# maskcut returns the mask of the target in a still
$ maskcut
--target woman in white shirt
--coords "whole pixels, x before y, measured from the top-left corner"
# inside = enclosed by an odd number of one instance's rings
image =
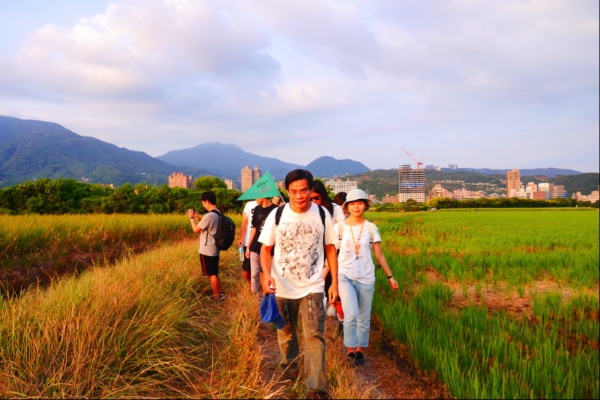
[[[341,299],[344,315],[344,344],[347,348],[347,356],[349,361],[360,366],[364,365],[364,348],[368,346],[370,327],[370,319],[375,280],[375,268],[371,254],[371,246],[379,264],[385,272],[389,285],[394,289],[398,289],[398,284],[394,279],[381,249],[381,238],[376,226],[364,218],[363,214],[371,205],[364,191],[355,188],[349,192],[343,206],[349,213],[349,217],[344,221],[339,222],[334,226],[340,239],[340,249],[338,257],[339,294]]]

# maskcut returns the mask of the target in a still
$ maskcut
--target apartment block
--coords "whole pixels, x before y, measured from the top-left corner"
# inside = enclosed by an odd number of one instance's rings
[[[565,193],[564,185],[555,185],[553,189],[553,194],[552,198],[559,199],[565,198]]]
[[[226,185],[229,190],[235,190],[237,189],[237,185],[233,182],[233,180],[225,178],[224,181]]]
[[[531,198],[534,200],[547,200],[547,192],[543,191],[534,191]]]
[[[408,165],[400,165],[398,172],[399,178],[399,202],[405,202],[410,199],[412,199],[419,203],[425,202],[425,169],[413,169]]]
[[[348,180],[344,181],[340,179],[335,179],[337,180],[330,180],[324,183],[327,185],[331,186],[332,188],[333,193],[337,194],[338,193],[343,192],[347,193],[351,190],[359,188],[358,187],[357,181],[352,181]]]
[[[168,179],[168,186],[171,188],[179,187],[188,189],[192,187],[194,181],[192,176],[187,176],[182,172],[174,172]]]

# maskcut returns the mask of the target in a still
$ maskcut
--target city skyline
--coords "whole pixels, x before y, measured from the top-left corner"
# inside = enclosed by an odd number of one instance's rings
[[[303,165],[322,155],[358,160],[372,169],[387,169],[411,162],[402,147],[423,158],[426,165],[443,166],[454,164],[474,168],[566,168],[586,172],[599,172],[599,2],[513,1],[486,3],[451,1],[442,3],[377,1],[363,3],[320,1],[247,3],[242,1],[208,2],[157,0],[91,0],[87,2],[60,0],[50,3],[25,0],[18,2],[0,1],[0,66],[0,115],[56,122],[77,133],[155,156],[215,140],[236,144],[253,153]]]

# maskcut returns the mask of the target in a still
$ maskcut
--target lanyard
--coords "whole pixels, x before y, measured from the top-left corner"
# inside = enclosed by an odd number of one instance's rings
[[[356,243],[353,232],[353,226],[350,221],[348,221],[349,223],[350,228],[352,237],[352,240],[354,245],[354,249],[356,257],[357,260],[359,255],[360,241],[361,237],[364,226],[364,221],[363,221],[358,237],[358,243]]]

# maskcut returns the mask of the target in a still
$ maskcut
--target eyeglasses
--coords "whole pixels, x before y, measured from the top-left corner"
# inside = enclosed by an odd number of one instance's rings
[[[309,193],[309,189],[308,188],[304,188],[298,191],[294,190],[287,191],[290,196],[297,196],[299,193],[301,196],[305,196]]]
[[[309,200],[314,201],[319,201],[321,200],[321,196],[314,196],[309,198],[311,199]]]

